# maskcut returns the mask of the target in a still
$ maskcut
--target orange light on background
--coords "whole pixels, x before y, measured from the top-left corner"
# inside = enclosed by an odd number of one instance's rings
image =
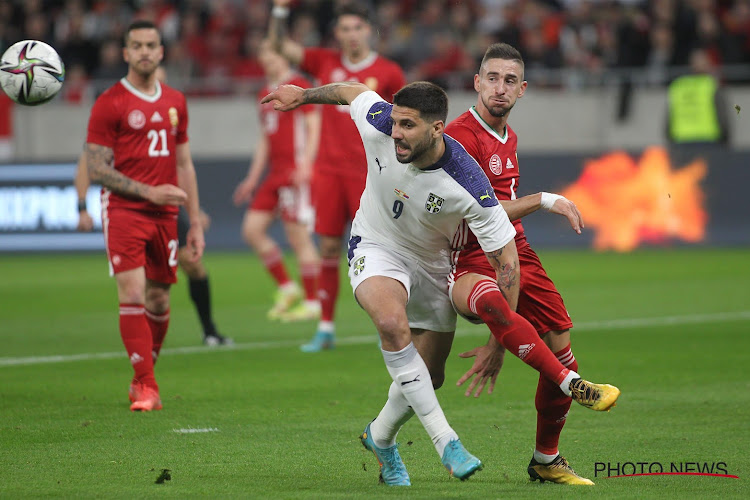
[[[645,151],[638,162],[625,152],[614,152],[597,159],[586,161],[582,174],[575,182],[564,189],[561,194],[576,203],[584,219],[586,230],[593,230],[595,234],[593,244],[596,250],[614,250],[622,252],[633,250],[643,242],[660,243],[675,239],[691,242],[703,242],[708,218],[704,205],[705,196],[700,184],[707,173],[705,160],[699,159],[678,170],[672,169],[667,151],[662,147],[652,147]]]

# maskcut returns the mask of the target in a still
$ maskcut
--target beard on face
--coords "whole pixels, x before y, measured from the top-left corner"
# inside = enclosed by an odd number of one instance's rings
[[[422,140],[412,146],[410,146],[403,141],[394,141],[394,149],[398,146],[405,147],[411,152],[404,157],[399,157],[398,153],[396,153],[397,161],[403,164],[411,163],[421,158],[434,144],[434,140],[429,138]]]

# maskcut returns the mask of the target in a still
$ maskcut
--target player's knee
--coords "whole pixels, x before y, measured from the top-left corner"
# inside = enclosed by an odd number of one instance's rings
[[[398,318],[387,315],[384,315],[373,319],[373,321],[377,330],[380,334],[389,338],[396,338],[409,332],[408,323]]]
[[[146,308],[151,312],[159,314],[166,312],[169,308],[170,303],[169,300],[169,292],[165,289],[157,287],[151,288],[146,292]]]

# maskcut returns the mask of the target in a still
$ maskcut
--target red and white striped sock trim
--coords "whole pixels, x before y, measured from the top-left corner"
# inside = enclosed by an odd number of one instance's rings
[[[165,322],[169,320],[170,314],[168,309],[165,313],[160,314],[154,313],[144,308],[145,314],[147,318],[153,321],[158,322]]]
[[[300,277],[313,277],[319,274],[319,266],[316,264],[302,264],[300,267]]]
[[[486,294],[491,293],[495,291],[499,292],[499,289],[495,281],[488,279],[486,280],[482,280],[477,283],[472,290],[467,300],[467,304],[471,312],[477,315],[477,301]]]
[[[557,358],[564,366],[569,367],[575,362],[575,358],[572,352],[570,345],[567,346],[567,347],[555,354]]]
[[[119,315],[137,315],[144,314],[146,308],[142,305],[134,304],[121,304],[119,308]]]
[[[278,263],[282,260],[282,252],[277,248],[275,248],[269,252],[262,254],[261,257],[263,264],[267,267],[272,266]]]
[[[328,268],[338,268],[340,262],[339,258],[325,258],[321,260],[321,267]]]

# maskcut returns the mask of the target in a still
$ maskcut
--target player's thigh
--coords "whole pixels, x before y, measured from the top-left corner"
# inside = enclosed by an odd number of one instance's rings
[[[276,218],[273,211],[254,209],[250,208],[244,213],[242,224],[242,233],[246,240],[251,244],[256,244],[260,238],[266,237],[268,230]]]
[[[483,251],[477,246],[476,248],[466,249],[460,252],[449,278],[449,294],[453,305],[457,313],[470,322],[476,324],[484,323],[471,310],[468,303],[470,295],[477,283],[486,279],[496,281],[496,274]]]
[[[321,172],[314,175],[312,187],[313,191],[313,201],[315,212],[315,231],[318,235],[339,238],[343,235],[349,218],[349,208],[347,204],[347,196],[345,192],[345,187],[340,176]]]
[[[517,312],[531,323],[540,335],[550,331],[562,331],[569,330],[573,325],[560,293],[557,290],[553,282],[548,276],[535,252],[530,247],[522,245],[519,249],[520,275],[520,288]]]
[[[146,280],[144,268],[143,266],[119,272],[114,275],[117,284],[118,296],[118,300],[120,304],[144,304],[146,300],[145,287],[146,289]]]
[[[449,296],[448,273],[430,273],[417,265],[412,274],[412,278],[409,302],[407,306],[407,315],[409,319],[409,324],[412,329],[421,329],[439,332],[455,332],[457,317]]]
[[[387,321],[390,316],[398,324],[400,329],[408,328],[408,321],[406,315],[406,306],[409,299],[409,292],[411,285],[411,279],[409,265],[401,257],[376,244],[365,241],[355,235],[351,240],[348,254],[349,260],[349,270],[348,274],[354,295],[358,303],[371,317],[376,322]]]
[[[152,218],[153,231],[146,248],[146,261],[145,270],[147,279],[160,283],[171,284],[177,281],[176,273],[178,264],[178,255],[179,245],[177,235],[177,221],[173,218]]]
[[[114,276],[123,272],[138,268],[144,267],[146,263],[146,248],[151,235],[151,229],[148,223],[148,219],[135,212],[127,210],[109,210],[104,212],[104,233],[106,250],[109,263],[110,275]]]

